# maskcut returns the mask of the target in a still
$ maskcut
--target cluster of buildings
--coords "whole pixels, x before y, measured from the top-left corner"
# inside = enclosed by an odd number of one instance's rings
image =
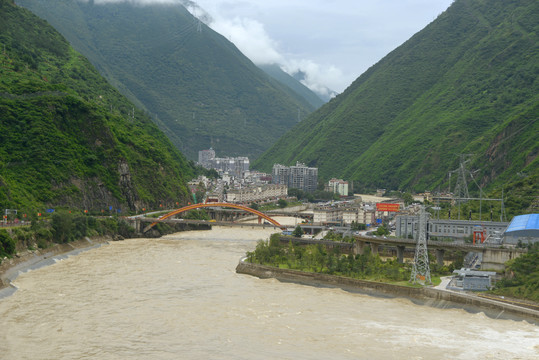
[[[360,199],[352,201],[348,201],[330,202],[316,205],[313,210],[313,224],[338,224],[344,226],[350,225],[353,223],[369,224],[374,224],[378,221],[376,219],[384,215],[382,213],[378,212],[372,204],[363,203]]]
[[[287,166],[279,164],[274,164],[271,175],[249,170],[250,163],[248,157],[226,157],[222,158],[216,157],[215,151],[212,148],[199,151],[197,164],[207,169],[215,169],[223,180],[229,187],[232,182],[234,190],[241,190],[236,193],[234,198],[256,198],[263,197],[267,194],[272,196],[283,196],[282,189],[295,188],[310,193],[316,191],[318,186],[318,168],[313,167],[309,167],[302,163],[298,162],[293,166]],[[325,186],[326,191],[337,193],[341,196],[349,196],[349,183],[341,179],[332,178]],[[248,195],[250,185],[256,185],[251,191],[257,194]],[[278,186],[265,186],[261,187],[258,185],[267,185],[271,183]]]
[[[304,191],[311,192],[316,191],[318,179],[318,168],[307,168],[304,164],[298,163],[294,166],[288,167],[276,164],[272,175],[249,170],[249,159],[245,157],[233,157],[217,158],[214,149],[199,151],[198,164],[207,169],[215,169],[221,177],[213,182],[203,176],[194,180],[189,184],[194,193],[203,183],[206,190],[206,201],[213,202],[221,202],[246,203],[270,201],[288,197],[288,188],[297,188]]]
[[[248,157],[227,157],[221,158],[215,157],[215,151],[211,148],[207,150],[199,151],[198,160],[198,164],[207,169],[214,169],[221,175],[225,174],[229,174],[239,178],[243,178],[249,171],[250,164]]]
[[[255,202],[275,201],[288,196],[288,188],[295,188],[307,192],[315,192],[318,184],[318,169],[299,162],[294,166],[274,165],[270,174],[249,170],[249,159],[245,157],[234,157],[216,158],[214,149],[199,151],[199,165],[209,169],[215,169],[220,175],[220,179],[210,180],[203,177],[194,180],[189,184],[194,194],[202,186],[205,190],[207,202],[228,202],[249,204]],[[339,224],[345,226],[355,223],[374,225],[389,222],[397,237],[406,238],[413,238],[418,230],[419,218],[413,205],[404,210],[404,202],[399,199],[390,200],[386,203],[369,204],[356,199],[349,201],[342,201],[317,204],[313,211],[313,224]],[[427,227],[427,238],[434,240],[449,240],[459,242],[473,239],[474,243],[484,242],[513,244],[534,242],[539,240],[539,214],[516,216],[511,224],[505,222],[441,219],[430,218]],[[349,182],[333,178],[325,186],[325,190],[337,193],[343,197],[349,196]],[[430,192],[414,196],[414,201],[440,201],[451,198],[447,196],[434,197]],[[386,192],[383,188],[379,193]]]

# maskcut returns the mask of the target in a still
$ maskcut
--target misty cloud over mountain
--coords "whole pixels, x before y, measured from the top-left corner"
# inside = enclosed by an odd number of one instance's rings
[[[202,7],[196,1],[186,0],[78,0],[84,2],[98,4],[127,2],[140,5],[171,4],[183,5],[193,15],[232,42],[256,65],[265,65],[278,64],[286,72],[291,75],[299,72],[303,74],[301,82],[310,89],[325,98],[333,97],[336,93],[328,88],[336,85],[333,80],[341,81],[343,76],[342,72],[334,66],[325,67],[309,59],[295,60],[287,59],[279,48],[280,44],[269,36],[263,24],[256,20],[245,17],[226,18],[217,14],[211,14]]]

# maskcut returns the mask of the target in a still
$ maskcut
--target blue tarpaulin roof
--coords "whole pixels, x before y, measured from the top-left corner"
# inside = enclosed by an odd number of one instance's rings
[[[509,225],[505,232],[507,233],[516,231],[529,230],[539,230],[539,214],[529,214],[523,215],[515,216]]]

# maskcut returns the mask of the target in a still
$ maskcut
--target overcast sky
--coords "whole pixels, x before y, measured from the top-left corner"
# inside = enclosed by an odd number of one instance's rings
[[[299,69],[307,73],[306,84],[313,90],[323,91],[324,86],[340,93],[368,68],[424,27],[449,7],[453,0],[193,0],[129,0],[135,2],[149,3],[194,2],[202,9],[189,8],[194,15],[200,16],[207,12],[211,17],[212,21],[205,21],[213,29],[228,38],[248,57],[256,64],[280,63],[290,74]],[[95,0],[96,3],[123,0]]]

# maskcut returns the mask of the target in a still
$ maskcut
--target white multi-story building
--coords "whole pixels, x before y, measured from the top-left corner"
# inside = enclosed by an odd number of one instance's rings
[[[328,183],[327,186],[327,191],[328,191],[339,194],[341,196],[348,196],[349,183],[348,182],[341,179],[332,178]]]
[[[327,204],[315,207],[313,214],[313,223],[317,224],[334,223],[340,223],[344,225],[349,225],[353,222],[363,224],[374,224],[376,217],[375,218],[376,212],[372,209],[368,209],[358,204],[344,203],[339,203],[335,204]]]
[[[283,184],[288,186],[288,188],[293,188],[308,192],[313,192],[317,189],[318,175],[318,168],[313,168],[309,167],[297,161],[296,166],[290,166],[290,167],[278,164],[274,164],[272,171],[272,182],[275,184]]]
[[[259,185],[257,186],[253,185],[237,189],[228,190],[227,195],[227,202],[238,203],[246,203],[255,201],[266,200],[273,200],[286,197],[287,195],[287,189],[286,185],[274,184],[267,184],[263,185]]]
[[[205,168],[210,169],[211,167],[211,160],[215,158],[215,151],[211,148],[207,150],[202,150],[198,152],[198,164],[199,164]]]

